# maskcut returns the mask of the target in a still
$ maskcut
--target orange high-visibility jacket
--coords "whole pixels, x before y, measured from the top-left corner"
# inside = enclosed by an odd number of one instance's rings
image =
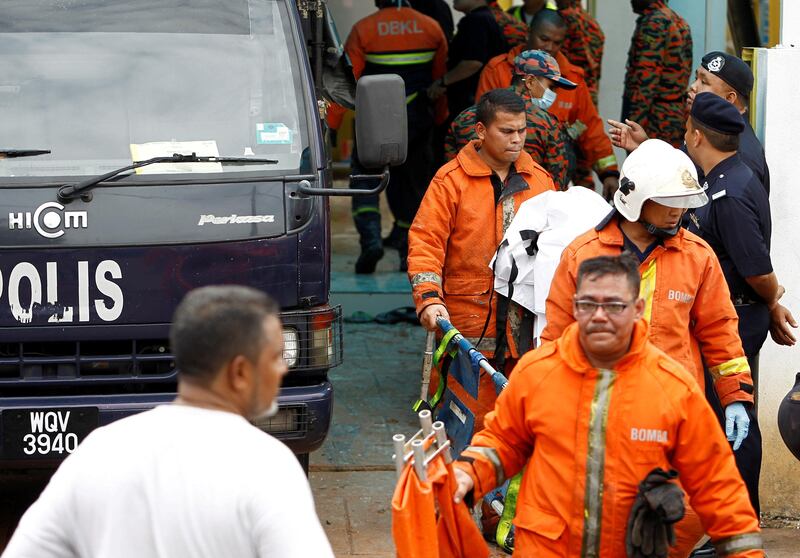
[[[408,275],[412,285],[412,292],[418,314],[430,304],[445,304],[453,324],[465,337],[476,338],[481,334],[486,320],[490,298],[493,294],[493,274],[489,264],[520,204],[542,192],[556,189],[550,175],[523,150],[514,165],[520,181],[507,182],[496,205],[491,177],[494,173],[478,154],[479,140],[473,140],[458,153],[457,157],[440,168],[430,184],[409,231]],[[495,339],[495,323],[489,323],[485,338]],[[496,309],[496,300],[491,303]]]
[[[642,276],[641,295],[646,301],[645,319],[650,323],[650,341],[696,375],[699,386],[704,386],[703,361],[711,372],[721,404],[725,406],[736,401],[753,402],[753,384],[749,368],[738,333],[738,318],[730,298],[729,290],[716,255],[704,240],[684,229],[680,229],[677,235],[664,241],[663,246],[656,247],[639,268]],[[594,229],[578,237],[565,249],[552,281],[546,305],[547,325],[541,336],[545,340],[556,340],[574,319],[572,309],[578,266],[586,259],[602,255],[619,255],[623,249],[623,237],[618,218],[614,215]]]
[[[591,95],[583,77],[584,71],[570,63],[560,51],[555,57],[562,75],[578,85],[574,90],[556,89],[557,97],[554,105],[547,111],[555,116],[570,129],[580,150],[579,165],[583,161],[603,178],[606,173],[618,172],[618,166],[609,137],[605,132],[603,123],[592,100]],[[506,54],[497,56],[491,59],[482,70],[476,95],[476,99],[491,89],[509,87],[513,76],[514,60],[526,47],[519,47]]]
[[[383,66],[429,65],[432,69],[432,81],[446,73],[447,43],[441,28],[435,20],[415,10],[405,7],[397,8],[388,6],[358,21],[353,27],[346,41],[345,50],[350,58],[356,79],[360,78],[368,63]]]
[[[447,41],[441,28],[434,19],[408,7],[386,7],[358,21],[353,27],[345,43],[345,50],[351,61],[354,75],[357,80],[363,75],[393,73],[399,74],[405,80],[407,103],[411,102],[418,96],[425,96],[431,83],[446,73]],[[447,115],[446,98],[434,103],[437,123],[445,120]]]
[[[647,340],[647,324],[641,319],[634,328],[630,350],[611,370],[593,368],[580,345],[577,323],[569,326],[561,338],[526,354],[517,365],[506,389],[499,395],[494,411],[486,415],[486,429],[476,434],[456,465],[474,478],[476,498],[525,468],[519,492],[516,515],[515,556],[543,558],[590,556],[613,558],[626,556],[625,539],[628,517],[640,483],[653,468],[676,469],[692,507],[724,557],[762,557],[761,546],[758,523],[729,446],[704,395],[690,373]]]
[[[515,164],[517,177],[508,179],[499,200],[495,205],[491,168],[481,159],[477,149],[480,140],[473,140],[460,150],[456,158],[441,167],[431,182],[409,231],[408,272],[417,313],[432,304],[444,304],[455,327],[489,359],[494,355],[496,333],[497,299],[493,286],[494,277],[489,264],[515,214],[523,202],[544,191],[556,189],[549,174],[523,150]],[[474,412],[477,428],[482,427],[483,417],[494,405],[495,391],[489,375],[481,374],[477,401],[453,381],[448,387]],[[506,330],[508,351],[513,359],[519,356],[515,339],[516,331],[510,318]],[[439,374],[433,372],[430,387],[435,390]],[[483,340],[478,339],[486,327]],[[494,311],[489,316],[490,303]]]
[[[456,487],[452,465],[445,464],[442,455],[435,457],[427,469],[427,481],[421,481],[410,464],[405,467],[397,484],[392,499],[392,533],[398,558],[485,558],[488,554],[488,548],[471,516],[470,512],[464,503],[454,504],[453,497]]]

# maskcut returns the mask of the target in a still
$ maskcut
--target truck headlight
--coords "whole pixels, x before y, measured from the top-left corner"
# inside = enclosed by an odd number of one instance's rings
[[[285,328],[283,331],[284,351],[283,352],[285,361],[290,368],[295,366],[297,364],[299,355],[299,339],[297,330],[293,328]]]

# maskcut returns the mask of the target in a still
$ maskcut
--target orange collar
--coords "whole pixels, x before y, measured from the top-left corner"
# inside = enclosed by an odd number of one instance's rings
[[[525,50],[525,45],[520,45],[515,47],[509,51],[506,58],[508,62],[512,67],[512,76],[514,72],[514,66],[515,58]]]
[[[578,322],[574,322],[565,329],[561,338],[557,340],[559,355],[570,368],[580,373],[584,373],[594,368],[588,360],[580,343]],[[623,372],[631,368],[636,364],[648,343],[648,333],[649,327],[645,319],[640,319],[634,326],[630,348],[623,358],[618,361],[612,369],[616,372]]]
[[[492,175],[493,171],[480,156],[477,150],[481,143],[480,140],[474,139],[457,153],[458,163],[467,175],[476,177]],[[523,150],[515,163],[517,173],[530,175],[534,174],[534,164],[530,155]]]

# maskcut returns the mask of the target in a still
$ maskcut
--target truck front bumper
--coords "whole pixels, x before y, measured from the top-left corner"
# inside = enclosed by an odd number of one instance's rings
[[[51,410],[82,410],[84,415],[90,418],[93,427],[103,426],[120,419],[171,402],[175,397],[174,393],[152,394],[98,395],[37,397],[0,397],[0,472],[16,469],[46,469],[56,467],[69,453],[63,450],[57,453],[25,455],[21,450],[25,433],[8,427],[13,419],[19,419],[21,410],[46,413]],[[310,453],[322,445],[330,424],[333,406],[333,390],[330,382],[325,381],[315,385],[281,388],[278,399],[279,411],[276,416],[258,421],[255,426],[285,442],[296,454]]]

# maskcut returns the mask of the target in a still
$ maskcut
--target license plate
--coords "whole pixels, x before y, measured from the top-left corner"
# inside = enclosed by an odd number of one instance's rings
[[[2,423],[3,455],[7,458],[38,459],[62,459],[74,452],[78,445],[98,424],[98,409],[94,406],[73,408],[27,409],[10,409],[2,411]]]

